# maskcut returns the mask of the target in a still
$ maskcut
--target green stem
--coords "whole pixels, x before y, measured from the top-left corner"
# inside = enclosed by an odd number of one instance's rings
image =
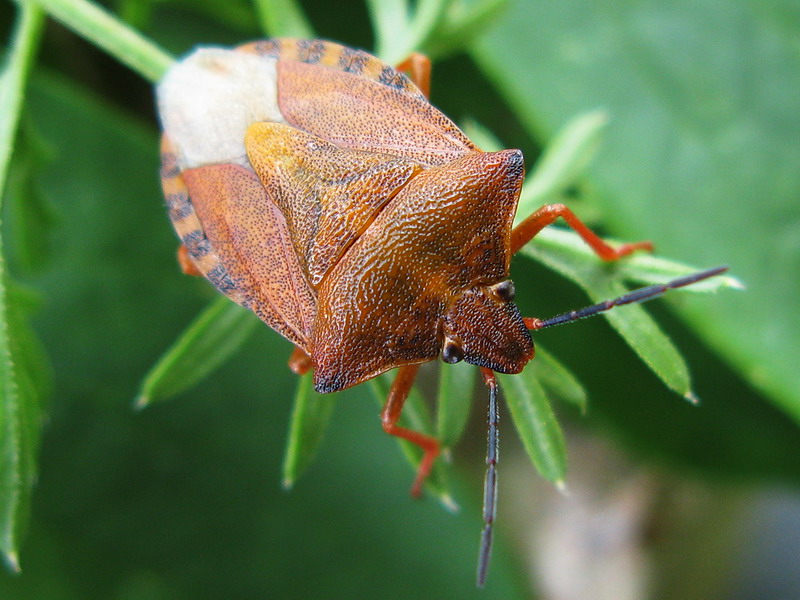
[[[255,0],[255,6],[260,18],[263,31],[270,37],[288,37],[308,39],[313,39],[315,36],[313,28],[300,7],[295,0]]]
[[[398,57],[397,61],[405,59],[411,52],[423,50],[429,41],[441,32],[447,11],[452,3],[452,0],[420,0],[417,5],[406,49],[403,56]]]
[[[0,207],[10,160],[14,145],[14,140],[21,110],[25,85],[33,57],[37,48],[43,21],[43,13],[38,7],[24,3],[20,10],[20,14],[8,57],[8,62],[0,80],[0,137]]]
[[[34,2],[44,8],[51,16],[104,50],[151,82],[158,82],[173,62],[173,58],[157,46],[111,14],[98,6],[85,0],[17,0],[24,5]]]

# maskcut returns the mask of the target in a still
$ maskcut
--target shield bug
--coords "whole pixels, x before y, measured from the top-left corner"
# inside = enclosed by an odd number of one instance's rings
[[[718,269],[629,293],[623,297],[544,321],[521,316],[508,272],[511,256],[549,224],[562,217],[603,260],[611,261],[652,245],[645,241],[613,248],[592,232],[564,204],[546,205],[512,228],[525,169],[521,151],[483,152],[427,99],[429,65],[424,57],[414,55],[406,65],[415,81],[371,55],[330,42],[280,39],[251,43],[235,49],[200,48],[173,66],[156,90],[163,128],[161,177],[169,215],[182,243],[179,258],[185,272],[204,275],[220,292],[247,308],[297,347],[289,363],[298,374],[312,369],[317,392],[332,392],[356,385],[391,369],[398,370],[382,412],[383,427],[389,434],[410,440],[425,451],[411,492],[418,496],[440,448],[435,438],[397,425],[420,364],[439,358],[448,363],[463,361],[479,366],[490,393],[489,430],[483,537],[478,579],[482,584],[488,563],[495,503],[497,439],[496,373],[519,373],[535,353],[530,331],[595,314],[617,305],[641,301],[723,271]]]

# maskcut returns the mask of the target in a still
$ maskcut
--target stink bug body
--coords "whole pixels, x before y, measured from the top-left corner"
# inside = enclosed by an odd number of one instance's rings
[[[525,170],[521,151],[482,152],[450,120],[430,104],[426,98],[428,65],[421,56],[409,62],[417,81],[364,52],[323,41],[273,40],[248,44],[236,49],[200,48],[174,66],[157,89],[164,134],[162,142],[162,181],[171,220],[182,242],[180,257],[185,271],[204,275],[219,291],[250,310],[297,347],[289,364],[300,373],[312,368],[317,392],[332,392],[353,386],[395,368],[399,369],[382,414],[384,430],[417,444],[425,451],[412,491],[416,496],[440,449],[436,439],[398,426],[398,420],[420,364],[441,357],[446,363],[465,361],[480,366],[495,407],[495,372],[518,373],[535,355],[530,331],[601,311],[621,303],[643,300],[692,281],[682,280],[549,321],[523,318],[514,302],[514,286],[508,278],[510,257],[547,225],[562,216],[604,260],[614,260],[651,244],[645,242],[612,248],[590,231],[563,205],[547,205],[511,229]],[[496,444],[491,443],[488,463],[486,524],[479,579],[484,578],[493,518]],[[491,418],[492,439],[496,440],[496,418]]]

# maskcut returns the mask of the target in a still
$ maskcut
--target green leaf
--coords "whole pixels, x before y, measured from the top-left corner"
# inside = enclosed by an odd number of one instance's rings
[[[376,39],[375,47],[377,55],[385,60],[393,58],[397,61],[404,60],[406,55],[402,55],[403,51],[397,52],[393,48],[400,47],[404,44],[402,38],[409,26],[409,4],[407,0],[367,0],[367,5]]]
[[[53,377],[52,368],[44,348],[33,328],[30,321],[31,316],[42,309],[42,301],[38,293],[11,280],[6,286],[9,311],[8,316],[9,329],[13,334],[13,344],[16,349],[14,353],[16,360],[16,369],[20,377],[25,379],[32,391],[32,397],[36,398],[34,412],[41,412],[42,405],[53,393]]]
[[[525,368],[533,371],[540,384],[547,390],[560,399],[576,406],[584,413],[587,406],[587,395],[582,385],[572,373],[551,354],[543,349],[541,344],[537,344],[535,358]]]
[[[283,485],[286,489],[293,487],[295,482],[311,464],[316,455],[328,426],[336,401],[336,394],[317,394],[313,388],[313,372],[308,372],[300,378],[296,389],[288,439],[283,464]]]
[[[604,313],[609,322],[665,384],[669,388],[688,399],[694,398],[689,373],[684,360],[670,340],[640,305],[629,305]],[[533,257],[572,280],[586,291],[593,303],[617,297],[628,290],[622,284],[614,265],[599,264],[600,260],[589,261],[578,252],[565,252],[563,248],[555,250],[534,241],[523,248],[520,253]],[[548,234],[554,237],[567,232],[550,229]]]
[[[431,436],[435,435],[429,411],[422,396],[416,388],[412,388],[403,408],[399,424],[405,428]],[[425,488],[436,497],[445,508],[451,511],[455,510],[456,506],[451,494],[442,462],[442,456],[437,459],[429,476],[425,482]],[[394,375],[393,371],[367,381],[375,399],[381,407],[385,404]],[[423,453],[419,447],[401,438],[396,438],[403,453],[415,473],[421,461]]]
[[[135,405],[140,409],[153,402],[171,398],[195,385],[225,362],[243,344],[259,322],[251,312],[234,303],[227,298],[220,296],[211,303],[188,327],[145,376]]]
[[[475,384],[475,367],[465,362],[460,362],[452,365],[442,364],[439,369],[439,380],[437,396],[437,432],[438,438],[443,448],[450,448],[461,438],[469,416],[472,403]]]
[[[258,11],[262,26],[262,30],[270,37],[292,37],[308,39],[313,39],[315,36],[313,28],[303,12],[299,4],[293,0],[256,0],[255,5]]]
[[[9,279],[6,268],[2,226],[0,229],[0,551],[10,569],[19,571],[19,549],[20,537],[27,521],[31,492],[36,476],[36,466],[40,429],[40,399],[34,378],[36,357],[29,353],[32,337],[25,322],[21,317],[15,296],[9,293]],[[8,170],[21,109],[25,85],[33,55],[37,49],[43,20],[42,12],[34,6],[24,4],[21,8],[7,63],[0,77],[0,130],[0,216],[2,216],[2,199],[5,194]]]
[[[528,368],[518,375],[507,375],[497,374],[516,429],[526,451],[537,470],[544,478],[559,485],[563,484],[566,471],[566,452],[563,434],[544,391],[533,369]]]
[[[515,225],[521,221],[555,196],[562,193],[567,187],[575,183],[596,154],[603,131],[607,124],[608,116],[602,111],[592,111],[573,118],[559,131],[545,149],[535,166],[532,175],[526,179],[521,195],[515,220]]]
[[[505,147],[496,135],[481,123],[473,119],[467,119],[459,125],[460,127],[470,140],[471,140],[480,148],[484,151],[492,152],[501,150]]]
[[[0,295],[0,316],[3,320],[0,336],[0,547],[9,569],[19,571],[19,549],[20,537],[28,517],[31,491],[36,477],[36,460],[40,427],[40,402],[30,369],[26,367],[26,360],[18,331],[19,319],[13,317],[14,307],[7,302],[8,298],[4,290]],[[6,267],[0,256],[0,276]],[[1,283],[4,288],[8,287],[5,276]]]
[[[376,34],[376,55],[390,64],[396,64],[406,59],[411,53],[423,50],[428,41],[440,33],[440,27],[453,0],[420,0],[413,5],[413,9],[407,0],[368,0],[367,4]]]
[[[606,222],[615,234],[630,239],[651,239],[661,253],[700,265],[727,263],[748,286],[748,294],[725,294],[708,301],[686,303],[677,309],[739,375],[800,422],[800,372],[797,368],[800,333],[800,291],[798,239],[800,172],[800,113],[795,102],[800,85],[797,19],[784,0],[718,2],[714,0],[606,4],[570,0],[553,4],[515,0],[490,34],[480,39],[473,54],[489,77],[494,80],[531,134],[547,140],[574,114],[601,106],[610,118],[601,151],[588,173],[592,201],[600,205]]]
[[[12,246],[14,251],[10,262],[15,262],[28,271],[41,269],[52,255],[51,238],[53,228],[57,221],[57,213],[55,207],[47,201],[36,178],[36,173],[49,157],[50,153],[38,134],[29,127],[22,127],[18,137],[8,179],[7,198],[9,206],[9,220]]]
[[[456,2],[451,5],[442,24],[436,31],[436,35],[430,36],[421,48],[424,53],[432,59],[438,59],[462,49],[481,33],[491,26],[493,22],[502,12],[508,4],[508,0],[481,0],[477,2],[466,4],[462,2]]]
[[[618,279],[635,281],[644,284],[654,284],[663,283],[699,271],[698,267],[643,252],[638,252],[612,263],[603,263],[581,237],[573,231],[557,227],[548,227],[538,233],[534,240],[522,249],[522,253],[534,257],[538,248],[550,254],[561,254],[565,263],[573,264],[582,263],[588,268],[603,269],[617,274]],[[737,277],[727,274],[723,274],[680,289],[679,293],[702,293],[715,292],[725,289],[742,290],[746,287]],[[621,240],[603,238],[614,247],[622,244]],[[570,270],[563,270],[562,274],[569,276]]]

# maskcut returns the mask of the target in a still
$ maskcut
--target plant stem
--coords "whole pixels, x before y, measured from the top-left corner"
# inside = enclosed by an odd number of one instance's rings
[[[315,37],[313,28],[300,7],[295,0],[255,0],[255,6],[260,18],[263,30],[269,37],[290,37],[311,39]]]
[[[0,129],[0,204],[2,200],[2,192],[5,186],[6,175],[14,144],[14,140],[22,105],[24,89],[32,58],[36,50],[43,21],[43,14],[40,8],[26,4],[20,7],[20,15],[8,56],[8,61],[0,79]]]
[[[17,0],[23,5],[34,2],[44,8],[46,12],[69,28],[98,46],[151,82],[158,82],[173,62],[173,58],[153,43],[110,13],[98,6],[86,0]]]

